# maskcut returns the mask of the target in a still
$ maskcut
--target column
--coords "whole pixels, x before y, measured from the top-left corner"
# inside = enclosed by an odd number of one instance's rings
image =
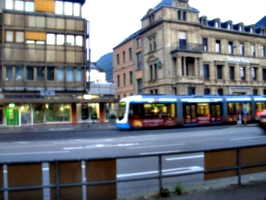
[[[213,81],[217,79],[216,74],[216,72],[214,62],[211,62],[209,66],[210,74],[210,79],[213,84],[215,82]]]
[[[182,75],[182,58],[183,57],[179,56],[177,58],[177,67],[176,65],[177,69],[176,72],[177,74],[176,73],[177,77],[181,77]]]
[[[196,56],[194,59],[194,76],[198,76],[198,59]]]
[[[187,70],[186,61],[186,57],[184,55],[183,59],[184,59],[183,65],[184,69],[183,67],[184,71],[184,76],[187,76]]]
[[[263,74],[262,67],[260,66],[256,69],[258,69],[257,72],[257,78],[260,84],[261,82],[262,84],[263,78]]]
[[[240,74],[240,67],[242,67],[238,64],[236,64],[235,69],[235,79],[238,83],[241,79]]]
[[[199,65],[198,70],[199,71],[198,74],[202,79],[203,77],[203,67],[202,58],[199,58],[198,64],[199,62],[198,67]]]

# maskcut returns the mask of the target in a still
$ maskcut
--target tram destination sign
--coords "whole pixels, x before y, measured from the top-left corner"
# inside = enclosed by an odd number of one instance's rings
[[[245,58],[232,57],[226,56],[226,60],[227,62],[242,63],[249,63],[249,60]]]

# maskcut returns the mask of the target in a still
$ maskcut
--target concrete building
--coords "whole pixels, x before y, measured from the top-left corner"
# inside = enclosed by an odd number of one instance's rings
[[[109,98],[102,98],[102,94],[93,97],[89,95],[89,82],[87,82],[86,73],[88,71],[86,41],[89,37],[89,22],[84,18],[82,18],[82,7],[86,0],[67,0],[63,1],[49,0],[3,0],[0,4],[1,13],[0,14],[1,23],[0,32],[1,49],[0,57],[1,71],[0,82],[0,121],[2,125],[20,125],[72,123],[73,124],[85,121],[96,120],[100,122],[105,122],[107,111],[114,98],[108,94]]]
[[[120,92],[116,94],[118,98],[123,94],[139,94],[143,93],[150,94],[187,94],[191,95],[196,94],[218,94],[222,95],[229,94],[255,94],[259,95],[266,94],[266,54],[265,50],[266,44],[266,17],[251,25],[246,25],[241,22],[234,23],[230,20],[223,22],[218,18],[209,20],[207,16],[199,16],[199,11],[189,5],[189,0],[163,0],[157,5],[148,11],[141,20],[142,28],[119,44],[114,49],[114,80]],[[128,48],[129,43],[134,53],[131,68],[129,64],[126,69],[123,63],[117,62],[122,54],[121,52]],[[118,86],[118,82],[123,77],[122,73],[128,73],[128,71],[133,71],[133,87],[125,87],[123,84]],[[141,65],[138,64],[137,57],[141,58]],[[136,74],[140,75],[136,79]]]

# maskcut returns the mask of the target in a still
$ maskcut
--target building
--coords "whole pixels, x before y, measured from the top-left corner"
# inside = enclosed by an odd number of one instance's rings
[[[241,22],[233,23],[231,20],[223,22],[218,18],[214,19],[208,19],[206,15],[199,17],[199,11],[189,5],[189,0],[163,0],[157,5],[148,11],[141,20],[142,25],[141,29],[126,39],[114,48],[114,80],[117,86],[117,95],[118,99],[122,95],[147,93],[145,94],[176,94],[180,95],[207,94],[250,94],[259,95],[266,94],[266,54],[265,50],[266,42],[266,16],[260,20],[256,24],[246,25]],[[137,75],[142,75],[134,78],[133,87],[126,87],[118,82],[124,82],[123,75],[128,73],[128,71],[133,71],[133,77]],[[123,56],[123,52],[127,53],[128,45],[133,49],[133,53],[132,65],[124,63],[119,60]],[[136,61],[141,57],[141,65]]]
[[[101,98],[101,95],[95,96],[90,96],[86,73],[88,71],[86,42],[89,37],[89,22],[84,18],[82,18],[82,10],[85,0],[67,0],[63,1],[49,0],[4,0],[0,2],[1,14],[0,12],[1,20],[0,34],[1,48],[0,60],[1,64],[0,107],[0,121],[2,125],[16,125],[51,124],[70,123],[75,124],[80,122],[96,120],[100,122],[105,122],[105,109],[114,101],[114,97]]]

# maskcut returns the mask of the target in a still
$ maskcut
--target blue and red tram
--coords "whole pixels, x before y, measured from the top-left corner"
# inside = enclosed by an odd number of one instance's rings
[[[160,127],[194,126],[212,124],[232,123],[236,123],[237,109],[242,109],[246,108],[248,112],[247,117],[247,122],[252,122],[256,121],[260,112],[266,108],[266,96],[229,96],[205,95],[201,96],[197,95],[193,96],[158,95],[157,95],[136,95],[121,99],[119,103],[118,116],[116,123],[117,129],[136,129],[158,127]]]

